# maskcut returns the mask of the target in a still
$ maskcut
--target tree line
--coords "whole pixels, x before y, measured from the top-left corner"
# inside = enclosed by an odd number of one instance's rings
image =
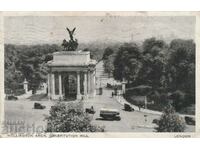
[[[11,94],[19,95],[24,93],[23,86],[23,82],[25,78],[29,82],[28,86],[30,91],[31,90],[35,93],[42,83],[47,81],[47,73],[48,69],[47,66],[47,62],[53,59],[53,52],[59,51],[63,51],[65,49],[60,45],[56,44],[30,45],[23,45],[5,44],[4,49],[5,47],[5,54],[4,59],[5,57],[4,65],[5,83],[4,81],[5,93],[7,94]],[[81,47],[84,51],[86,50],[91,52],[91,56],[92,58],[97,60],[98,61],[102,58],[103,52],[104,51],[96,47],[95,46],[94,44],[92,48],[88,48],[87,45],[80,44],[80,49]]]
[[[122,45],[117,49],[106,48],[103,55],[104,67],[105,71],[113,76],[117,80],[121,81],[123,80],[127,81],[127,88],[130,89],[126,94],[130,96],[138,93],[134,93],[133,89],[138,86],[144,85],[150,87],[150,90],[144,90],[144,92],[139,94],[149,95],[149,98],[153,97],[152,99],[156,100],[160,103],[164,103],[170,99],[173,100],[173,104],[178,112],[180,110],[184,107],[191,105],[195,103],[195,44],[193,40],[175,39],[168,43],[163,40],[157,39],[153,37],[145,40],[139,47],[137,43],[126,43]]]
[[[25,78],[29,83],[29,89],[35,91],[39,87],[41,83],[46,81],[47,69],[46,62],[52,59],[52,53],[61,49],[61,47],[55,44],[53,45],[34,45],[30,46],[24,45],[18,45],[6,44],[5,47],[5,59],[4,64],[5,72],[5,93],[12,93],[17,94],[18,92],[19,91],[23,89],[23,82]]]

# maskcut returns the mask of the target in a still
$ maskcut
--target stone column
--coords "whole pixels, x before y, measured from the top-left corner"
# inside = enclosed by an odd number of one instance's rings
[[[87,72],[84,72],[84,95],[86,99],[87,97]]]
[[[91,93],[93,97],[96,95],[96,82],[95,71],[96,70],[92,71],[91,76]]]
[[[55,95],[55,77],[53,72],[51,76],[52,84],[52,89],[51,94],[52,92],[52,97],[56,96]]]
[[[88,75],[88,80],[87,78],[88,84],[88,93],[90,96],[91,92],[91,72],[89,70]]]
[[[59,93],[61,99],[62,97],[62,81],[61,74],[59,74]]]
[[[48,96],[50,99],[51,94],[51,90],[50,81],[51,75],[52,74],[48,73],[48,84],[47,82],[48,86]]]
[[[80,88],[80,72],[77,72],[77,99],[81,99]]]

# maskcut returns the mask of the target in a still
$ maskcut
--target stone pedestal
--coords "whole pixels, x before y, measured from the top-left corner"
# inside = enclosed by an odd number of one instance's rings
[[[126,90],[126,85],[127,81],[126,83],[125,79],[123,79],[122,84],[122,94],[125,94]]]
[[[28,83],[26,79],[25,79],[23,83],[23,87],[25,91],[26,94],[28,91]]]

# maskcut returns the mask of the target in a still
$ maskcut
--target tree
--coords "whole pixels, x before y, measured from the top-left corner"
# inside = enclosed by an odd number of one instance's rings
[[[110,76],[113,72],[114,68],[113,61],[114,63],[114,57],[115,57],[113,53],[115,52],[110,48],[108,46],[104,51],[102,59],[103,59],[103,64],[104,62],[103,67],[104,65],[104,70],[107,74],[108,72],[109,78]]]
[[[163,86],[164,88],[165,84],[165,66],[167,61],[166,55],[167,49],[167,45],[164,41],[160,40],[158,40],[155,38],[149,38],[151,39],[146,39],[143,44],[143,51],[142,68],[140,69],[138,81],[139,79],[141,85],[142,84],[146,84],[152,86],[154,91],[155,90]]]
[[[53,55],[51,54],[47,54],[44,59],[44,62],[47,63],[49,61],[53,60]]]
[[[76,29],[75,27],[73,30],[68,30],[70,29],[66,28],[69,34],[70,39],[68,42],[65,38],[63,41],[62,46],[63,46],[65,51],[75,51],[77,49],[78,45],[78,41],[76,38],[74,41],[74,33]]]
[[[172,93],[169,97],[170,97],[171,100],[172,98],[172,104],[174,108],[178,111],[180,111],[182,108],[187,107],[188,104],[187,104],[185,100],[185,96],[186,94],[181,91],[177,90],[176,91]]]
[[[170,44],[170,49],[171,53],[166,66],[167,79],[168,77],[167,83],[168,89],[172,92],[173,98],[174,103],[172,104],[176,107],[177,111],[179,111],[186,107],[187,107],[195,103],[195,44],[192,40],[188,40],[174,39]],[[180,96],[184,94],[186,96]],[[176,92],[179,91],[181,92]]]
[[[111,48],[107,47],[104,52],[102,59],[104,60],[109,59],[107,58],[115,52],[111,49]]]
[[[170,43],[171,53],[169,60],[168,59],[167,70],[166,68],[168,75],[169,79],[168,84],[169,88],[174,91],[177,90],[182,90],[186,92],[190,92],[191,93],[195,91],[195,45],[193,41],[191,40],[184,40],[176,39],[178,40],[174,40]]]
[[[22,83],[24,78],[22,73],[19,71],[14,70],[11,68],[9,69],[5,69],[5,93],[8,94],[14,93],[15,94],[18,89],[22,89],[23,87]]]
[[[62,103],[58,103],[50,109],[50,116],[49,116],[46,118],[47,122],[47,127],[46,132],[103,132],[105,128],[94,125],[91,124],[91,119],[88,114],[84,112],[83,107],[81,102],[78,103],[70,103],[66,105],[67,104]]]
[[[158,127],[155,128],[157,132],[184,132],[185,128],[185,123],[182,119],[182,118],[178,116],[175,112],[174,108],[169,104],[164,108],[164,109],[163,113],[158,123]]]
[[[33,50],[26,51],[20,54],[19,56],[20,60],[18,64],[19,67],[17,68],[23,73],[24,77],[25,78],[26,78],[29,83],[29,88],[34,91],[32,92],[35,93],[41,82],[45,82],[46,80],[46,73],[47,75],[46,68],[44,66],[44,58],[42,56],[41,52],[35,51],[37,50],[31,49]]]
[[[127,44],[122,45],[119,49],[114,60],[114,68],[113,75],[116,80],[120,80],[121,81],[124,79],[128,81],[129,82],[133,82],[137,79],[139,71],[141,67],[141,55],[139,47],[135,44],[129,44],[125,43]]]
[[[114,65],[113,64],[115,56],[113,55],[111,55],[107,57],[108,58],[103,60],[104,64],[103,63],[104,69],[104,71],[109,74],[109,77],[112,73],[113,74],[114,69]]]
[[[153,56],[155,56],[161,51],[167,47],[167,44],[162,40],[158,40],[154,37],[147,39],[143,42],[143,53],[144,55],[148,53],[152,55]]]
[[[46,44],[42,45],[32,45],[28,46],[24,45],[19,45],[5,44],[5,65],[4,63],[5,69],[5,92],[8,93],[7,91],[11,91],[15,94],[16,90],[21,89],[23,89],[23,82],[25,78],[28,80],[29,84],[29,88],[35,91],[39,86],[41,83],[46,81],[47,68],[46,63],[51,60],[53,59],[52,53],[56,51],[60,51],[62,50],[61,46],[59,46],[55,44],[50,45]]]
[[[8,46],[6,43],[5,48],[5,57],[4,66],[5,82],[4,81],[5,89],[5,93],[8,94],[14,93],[15,94],[17,89],[22,89],[23,85],[22,84],[23,80],[23,76],[22,72],[18,70],[16,65],[19,61],[18,52],[18,48],[17,50],[16,46],[8,44]]]

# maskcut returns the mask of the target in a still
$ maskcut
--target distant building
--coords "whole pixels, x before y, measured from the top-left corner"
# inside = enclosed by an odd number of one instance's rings
[[[48,62],[49,71],[48,74],[48,97],[51,99],[60,99],[60,98],[68,100],[71,99],[85,99],[89,97],[94,97],[96,93],[95,94],[96,90],[95,85],[96,84],[95,77],[96,71],[95,67],[97,62],[94,60],[90,59],[90,52],[86,51],[60,51],[62,52],[57,52],[53,53],[53,60]]]

